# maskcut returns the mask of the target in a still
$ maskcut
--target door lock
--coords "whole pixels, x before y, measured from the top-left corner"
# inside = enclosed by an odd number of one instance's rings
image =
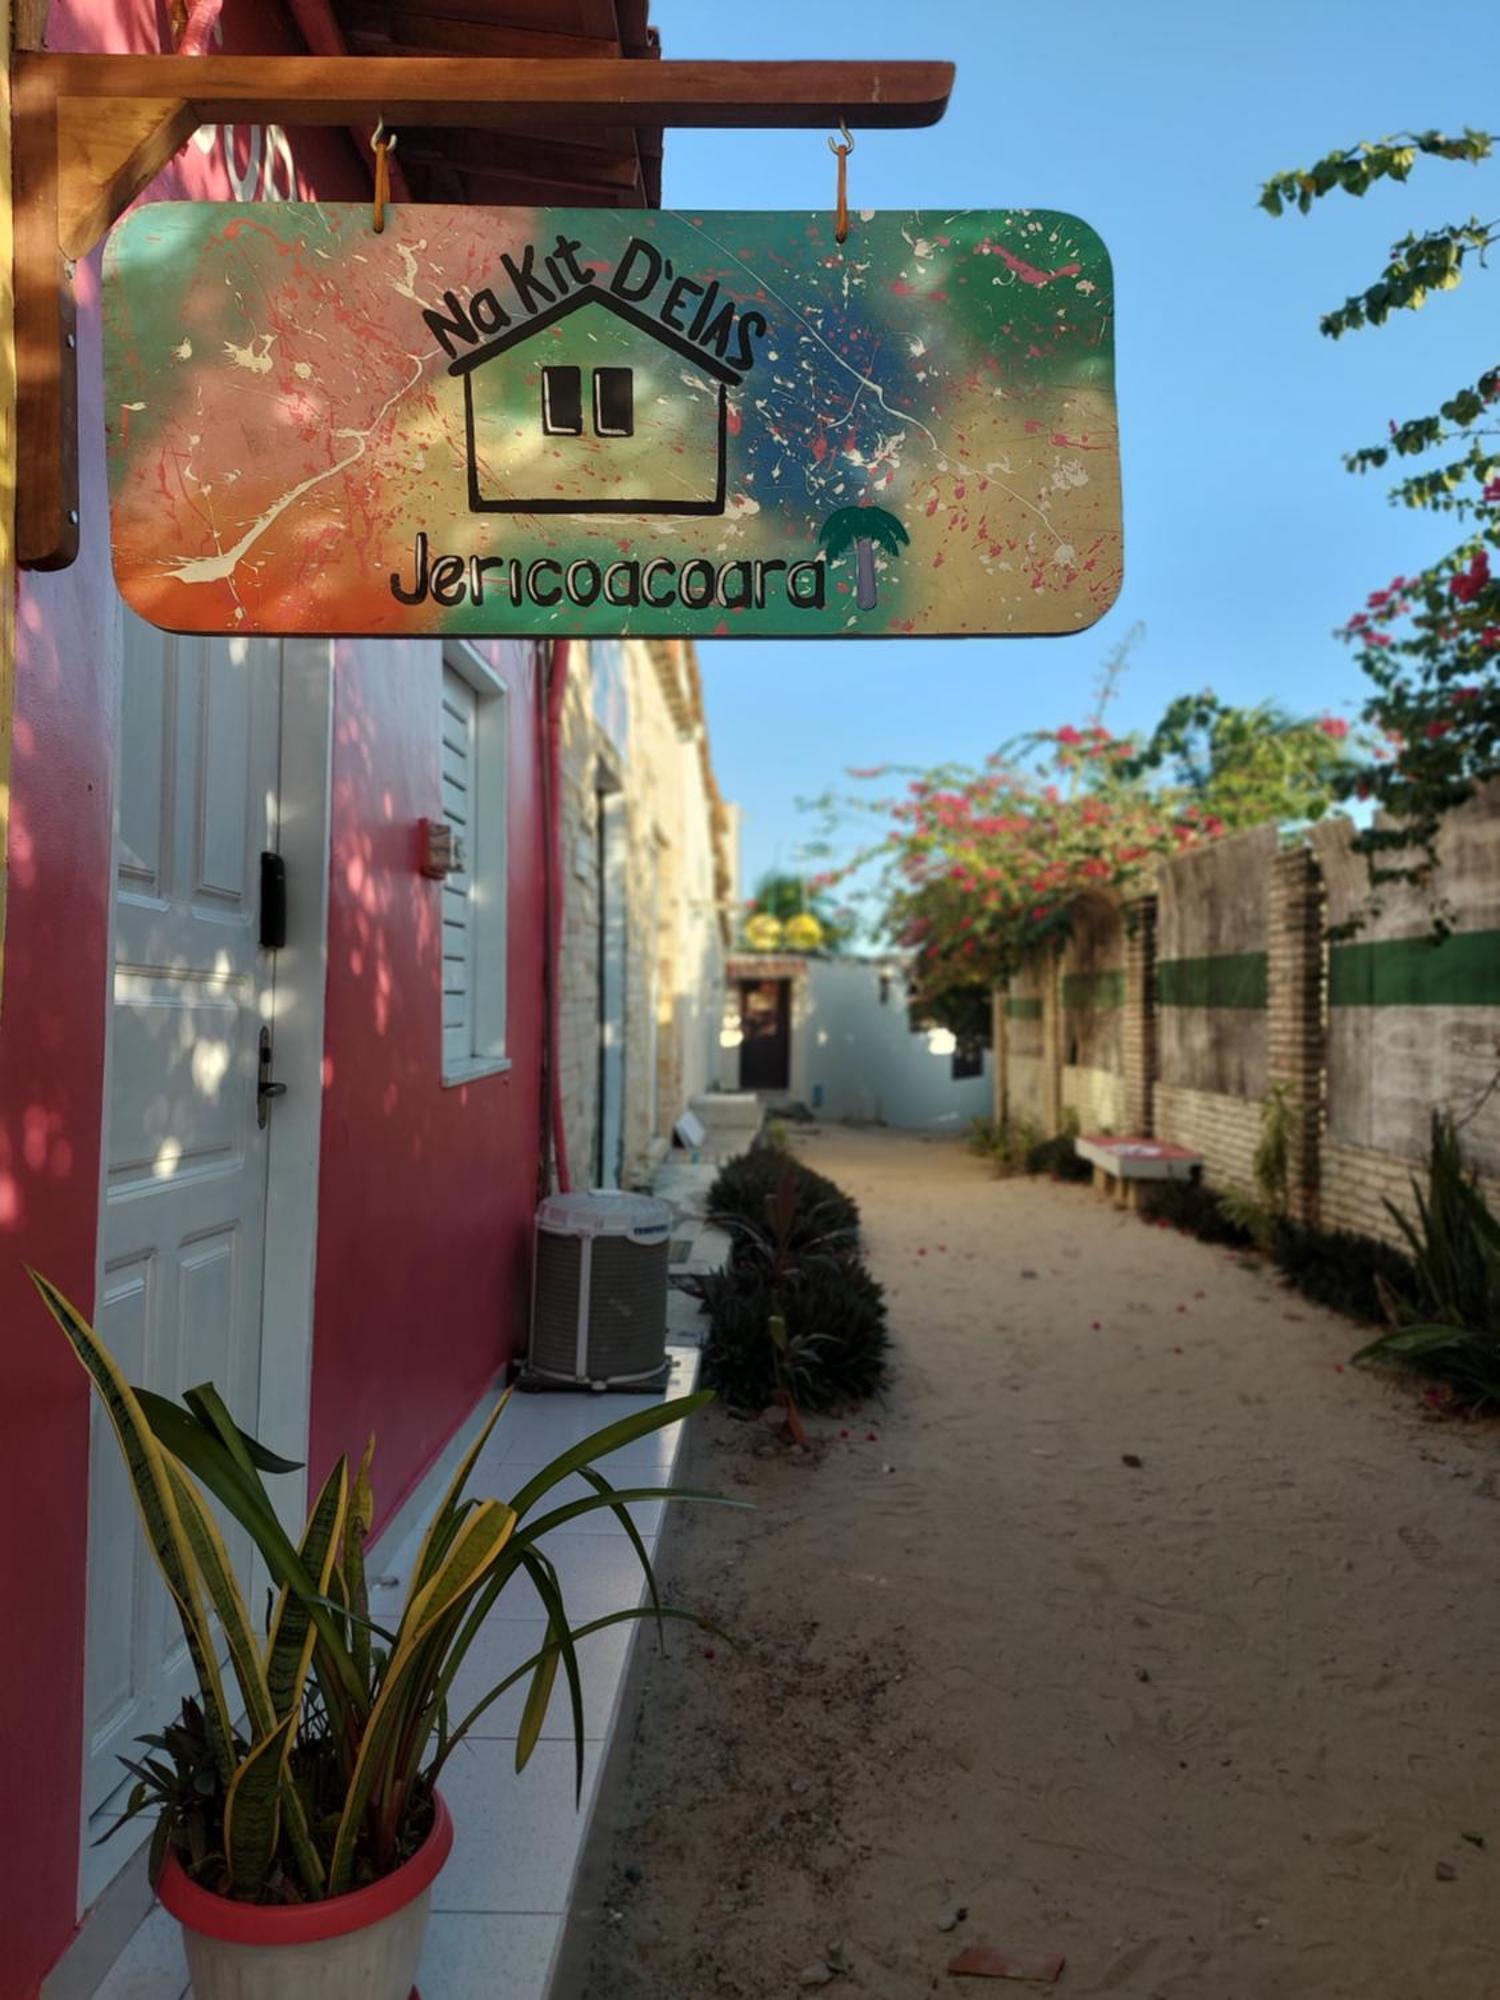
[[[257,1110],[257,1126],[263,1130],[268,1124],[270,1101],[287,1093],[286,1083],[272,1080],[272,1038],[269,1026],[264,1025],[260,1028],[258,1050]]]

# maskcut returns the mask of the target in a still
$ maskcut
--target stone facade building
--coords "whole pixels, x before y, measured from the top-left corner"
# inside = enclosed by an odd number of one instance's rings
[[[564,901],[560,965],[562,1102],[572,1182],[576,1187],[636,1185],[668,1146],[675,1121],[715,1075],[724,1001],[724,970],[735,890],[735,815],[719,793],[710,753],[697,657],[691,643],[674,641],[593,642],[571,647],[564,711],[561,787]]]

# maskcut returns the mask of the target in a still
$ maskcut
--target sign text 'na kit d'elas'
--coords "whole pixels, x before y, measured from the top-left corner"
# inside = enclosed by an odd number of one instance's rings
[[[1115,601],[1123,570],[1111,270],[1105,247],[1083,222],[1046,210],[858,215],[842,247],[827,214],[641,212],[396,206],[377,235],[367,206],[167,203],[135,210],[111,233],[105,263],[105,362],[114,563],[122,595],[148,621],[181,632],[400,635],[899,636],[1063,633],[1087,628]]]

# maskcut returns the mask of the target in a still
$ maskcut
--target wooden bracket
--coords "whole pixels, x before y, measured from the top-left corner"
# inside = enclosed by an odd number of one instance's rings
[[[900,128],[934,124],[945,112],[955,73],[951,63],[658,61],[630,64],[614,59],[156,56],[18,54],[13,69],[17,406],[17,555],[23,567],[55,569],[70,565],[78,550],[77,390],[72,261],[85,255],[202,123],[275,123],[290,127],[373,123],[545,129],[553,126],[799,128],[835,125]]]

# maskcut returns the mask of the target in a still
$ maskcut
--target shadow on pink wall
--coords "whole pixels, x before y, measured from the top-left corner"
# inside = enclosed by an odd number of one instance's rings
[[[451,1088],[442,1084],[440,888],[417,872],[416,822],[440,810],[440,653],[431,642],[345,642],[336,647],[328,981],[312,1404],[312,1468],[318,1476],[339,1451],[357,1453],[376,1432],[387,1500],[398,1505],[499,1370],[524,1344],[541,1107],[543,859],[536,761],[538,676],[530,647],[495,648],[509,705],[507,1035],[510,1070]]]

